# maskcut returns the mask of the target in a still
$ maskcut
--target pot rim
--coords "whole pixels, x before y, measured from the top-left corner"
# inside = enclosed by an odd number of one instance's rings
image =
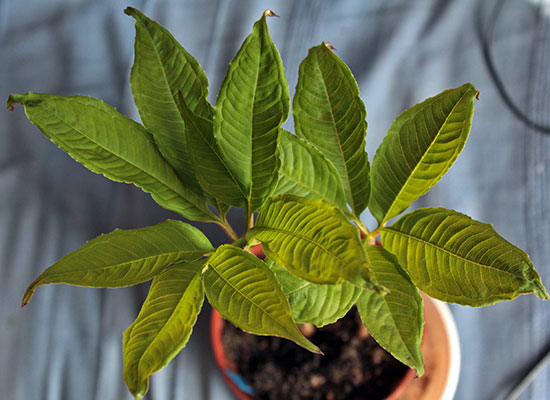
[[[445,386],[445,389],[441,396],[441,400],[453,400],[458,384],[460,372],[461,358],[460,345],[458,331],[453,317],[448,304],[433,298],[430,298],[441,317],[448,341],[448,349],[450,357],[450,364]]]

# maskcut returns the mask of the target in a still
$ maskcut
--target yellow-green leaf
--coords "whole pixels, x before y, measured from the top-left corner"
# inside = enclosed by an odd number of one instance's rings
[[[406,214],[390,227],[384,228],[381,233],[384,248],[396,255],[400,263],[407,271],[415,285],[427,294],[444,301],[477,307],[492,304],[502,300],[510,300],[524,293],[532,293],[545,300],[550,298],[527,254],[501,237],[491,226],[474,220],[467,216],[454,211],[441,208],[425,208]]]
[[[179,264],[172,266],[154,278],[147,297],[137,318],[124,333],[123,342],[124,372],[124,379],[129,389],[136,399],[140,399],[146,394],[149,384],[149,377],[161,369],[171,361],[187,343],[203,303],[204,295],[200,272],[205,261],[199,261],[193,263]]]
[[[235,175],[246,190],[249,213],[258,208],[273,191],[277,183],[277,171],[279,167],[277,148],[280,126],[288,118],[289,104],[288,86],[284,74],[284,69],[278,52],[269,35],[265,14],[261,19],[254,24],[253,32],[246,39],[237,54],[231,62],[217,98],[214,120],[215,134],[222,154]]]
[[[360,287],[379,288],[367,264],[366,255],[357,228],[348,223],[341,210],[334,206],[321,200],[313,200],[288,194],[270,197],[260,211],[254,228],[247,234],[247,238],[260,241],[267,256],[300,278],[319,284],[339,284],[345,281]]]
[[[477,92],[473,84],[469,83],[455,89],[449,89],[405,111],[395,119],[382,143],[376,152],[372,165],[372,193],[369,208],[379,223],[383,223],[403,212],[412,202],[425,193],[440,180],[454,162],[463,148],[469,134],[474,108],[474,102]]]
[[[287,193],[314,199],[321,199],[337,206],[343,210],[347,211],[345,196],[342,181],[334,165],[314,146],[304,139],[298,137],[287,131],[281,130],[280,145],[281,166],[279,170],[279,180],[274,195]]]
[[[278,336],[291,340],[310,351],[320,353],[319,349],[305,338],[296,326],[291,314],[290,307],[273,274],[264,262],[253,255],[239,248],[229,245],[221,245],[208,260],[203,273],[203,281],[206,294],[212,306],[219,311],[223,318],[228,320],[241,329],[253,334]]]
[[[184,185],[200,195],[202,191],[195,176],[193,165],[190,160],[185,138],[188,133],[188,129],[178,110],[178,92],[181,92],[186,103],[193,112],[202,117],[212,119],[213,109],[206,99],[208,94],[208,80],[201,66],[177,41],[166,29],[137,10],[128,6],[124,12],[136,19],[135,59],[130,78],[132,92],[143,123],[153,135],[161,153],[173,168]]]
[[[148,281],[161,272],[170,264],[180,261],[193,261],[214,250],[206,237],[199,230],[188,224],[178,221],[168,220],[162,223],[145,228],[129,230],[119,230],[103,235],[91,240],[79,249],[67,255],[48,268],[30,284],[25,293],[23,300],[23,305],[27,304],[38,286],[51,283],[63,283],[80,286],[113,288],[129,286]]]
[[[200,221],[216,221],[216,217],[207,207],[204,199],[190,190],[180,182],[170,165],[164,160],[150,134],[139,124],[120,114],[117,110],[100,100],[89,97],[76,96],[70,97],[33,93],[14,94],[9,97],[8,105],[20,103],[24,105],[27,116],[48,138],[77,161],[95,173],[99,173],[115,181],[132,183],[151,194],[154,200],[163,207],[178,213],[188,219]]]
[[[378,282],[389,290],[389,294],[382,296],[371,291],[364,291],[361,295],[357,304],[362,321],[374,339],[397,359],[417,371],[417,375],[421,376],[424,371],[421,349],[424,322],[422,297],[406,272],[402,269],[394,255],[378,246],[372,245],[365,245],[369,264]]]
[[[300,64],[298,81],[293,102],[293,114],[297,136],[305,138],[319,148],[322,152],[335,166],[343,183],[347,202],[351,205],[353,211],[357,216],[367,207],[370,193],[369,163],[365,148],[366,144],[365,139],[367,126],[365,105],[359,96],[358,86],[349,68],[325,43],[310,49],[308,55]]]
[[[316,284],[306,281],[295,276],[286,269],[278,265],[273,260],[269,259],[266,262],[273,272],[283,292],[289,301],[293,317],[297,323],[310,323],[320,327],[333,323],[346,315],[346,314],[356,302],[363,291],[361,288],[355,287],[345,282],[339,285],[323,284]]]

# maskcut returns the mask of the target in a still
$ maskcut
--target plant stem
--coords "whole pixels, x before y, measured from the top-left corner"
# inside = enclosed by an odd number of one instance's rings
[[[236,241],[239,237],[238,236],[226,219],[224,218],[223,220],[219,220],[215,222],[215,223],[221,227],[221,228],[232,241]]]
[[[253,227],[254,223],[254,214],[251,210],[250,207],[250,203],[245,204],[244,214],[245,220],[246,232],[248,232]]]

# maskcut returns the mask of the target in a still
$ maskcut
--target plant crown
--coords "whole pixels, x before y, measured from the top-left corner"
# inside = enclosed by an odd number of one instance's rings
[[[97,98],[30,93],[10,95],[7,107],[21,102],[29,119],[54,143],[92,171],[116,181],[132,183],[150,194],[159,205],[190,220],[211,222],[220,226],[233,241],[215,249],[198,229],[182,221],[170,220],[142,229],[119,230],[99,236],[55,263],[29,284],[22,303],[27,304],[37,287],[49,283],[111,288],[153,281],[138,317],[123,335],[124,381],[137,400],[148,391],[149,377],[168,363],[185,346],[206,296],[223,317],[249,333],[284,337],[313,352],[321,351],[303,335],[295,323],[311,323],[319,327],[339,320],[356,303],[364,325],[382,347],[422,375],[423,363],[420,347],[423,330],[423,304],[418,289],[439,300],[477,307],[531,293],[543,299],[550,298],[527,254],[498,235],[492,227],[452,210],[437,208],[417,209],[388,224],[441,179],[463,148],[470,129],[477,89],[470,83],[443,92],[408,109],[396,118],[370,164],[365,150],[366,110],[352,72],[326,42],[312,48],[301,64],[292,107],[296,134],[281,129],[290,112],[290,98],[281,59],[269,33],[265,17],[276,15],[268,9],[258,21],[229,66],[214,107],[207,100],[208,80],[199,63],[160,25],[130,6],[124,11],[136,20],[135,60],[130,77],[133,94],[143,125],[131,120]],[[231,206],[243,207],[247,229],[239,237],[225,217]],[[359,216],[368,208],[379,224],[370,232]],[[249,251],[260,242],[267,257],[261,261]],[[383,248],[374,244],[379,234]]]

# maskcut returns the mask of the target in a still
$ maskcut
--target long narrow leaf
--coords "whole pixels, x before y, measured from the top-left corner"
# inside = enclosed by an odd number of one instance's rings
[[[238,327],[250,333],[261,335],[272,335],[286,338],[313,352],[321,351],[303,336],[295,324],[291,314],[290,307],[273,274],[264,262],[259,260],[253,255],[243,250],[230,245],[222,245],[208,260],[203,275],[204,288],[208,299],[213,307],[219,311],[222,316]]]
[[[288,118],[289,104],[289,95],[283,67],[279,54],[270,37],[265,15],[254,24],[253,33],[248,36],[235,57],[231,62],[217,98],[214,121],[216,138],[223,156],[228,162],[234,174],[246,189],[249,212],[258,208],[273,191],[277,183],[277,171],[279,167],[277,148],[280,126]]]
[[[196,260],[213,249],[209,241],[199,230],[188,224],[178,221],[168,220],[162,223],[145,228],[130,230],[116,230],[111,233],[105,234],[91,240],[79,249],[62,258],[46,270],[30,284],[25,293],[23,300],[23,305],[27,304],[38,286],[51,283],[63,283],[80,286],[114,288],[134,285],[151,279],[156,275],[163,271],[165,267],[175,262]]]
[[[100,173],[113,180],[121,182],[132,183],[150,193],[155,201],[164,208],[174,211],[189,219],[203,221],[212,221],[217,218],[208,209],[203,198],[183,186],[168,163],[162,157],[149,133],[139,124],[127,118],[112,107],[97,99],[79,96],[67,97],[34,93],[10,95],[8,102],[9,106],[19,103],[23,104],[28,118],[54,143],[76,160],[95,173]]]
[[[174,169],[184,184],[199,194],[203,192],[196,179],[193,166],[190,160],[185,138],[187,129],[178,109],[178,92],[182,93],[186,103],[193,112],[202,117],[212,119],[213,109],[206,99],[208,94],[208,80],[200,65],[177,41],[166,29],[134,8],[128,7],[124,12],[136,19],[135,59],[130,78],[133,95],[143,123],[154,136],[161,153]]]
[[[388,288],[390,293],[385,296],[381,296],[371,291],[364,291],[361,295],[357,304],[362,321],[376,341],[396,358],[410,367],[416,369],[418,376],[422,375],[424,371],[421,349],[424,322],[422,297],[406,272],[402,269],[394,255],[377,246],[367,244],[366,249],[369,263],[378,282]]]
[[[310,49],[308,55],[300,64],[298,81],[293,102],[293,112],[296,131],[297,135],[305,138],[318,147],[335,166],[343,182],[347,201],[357,216],[367,207],[370,193],[369,163],[365,147],[365,138],[367,126],[365,105],[360,98],[357,84],[349,67],[324,43]]]
[[[204,294],[201,279],[200,270],[205,261],[200,261],[194,263],[180,264],[173,266],[154,278],[147,297],[136,320],[124,333],[123,342],[124,370],[124,379],[129,389],[136,399],[141,399],[146,393],[148,389],[150,376],[161,369],[184,348],[189,338],[203,304]]]
[[[390,128],[387,135],[374,156],[372,168],[372,196],[369,208],[379,223],[383,223],[407,209],[412,202],[425,193],[440,180],[454,162],[463,148],[468,136],[474,111],[474,98],[478,94],[473,84],[466,84],[458,88],[447,90],[407,110],[397,117]]]
[[[397,256],[401,265],[406,269],[416,286],[429,295],[444,301],[477,307],[492,304],[499,301],[512,299],[523,293],[532,293],[545,300],[550,298],[527,254],[504,239],[489,225],[474,220],[467,216],[454,211],[440,208],[425,208],[406,214],[390,227],[383,229],[381,235],[384,247]]]

